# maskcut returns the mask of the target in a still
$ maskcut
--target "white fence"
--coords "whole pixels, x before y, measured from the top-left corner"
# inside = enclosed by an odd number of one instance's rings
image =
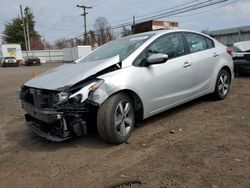
[[[25,52],[27,51],[22,51],[22,55],[24,59],[27,58],[27,55],[31,57],[34,56],[40,58],[42,63],[53,62],[61,62],[65,61],[63,59],[63,51],[61,50],[31,50],[33,51]]]

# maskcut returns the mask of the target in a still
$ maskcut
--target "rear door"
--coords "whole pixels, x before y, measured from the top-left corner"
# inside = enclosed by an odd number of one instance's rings
[[[213,77],[213,73],[219,60],[219,54],[216,50],[213,40],[209,39],[209,38],[202,35],[196,33],[186,32],[184,34],[189,50],[190,56],[192,63],[194,74],[194,94],[200,95],[199,94],[205,93],[209,90],[212,85]]]

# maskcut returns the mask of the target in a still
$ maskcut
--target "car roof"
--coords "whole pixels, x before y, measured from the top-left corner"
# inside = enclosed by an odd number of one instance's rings
[[[176,32],[190,32],[200,34],[207,36],[208,35],[195,31],[191,30],[179,29],[172,28],[170,29],[161,29],[153,31],[145,32],[132,35],[134,36],[138,36],[148,34],[156,35],[158,36],[169,33]]]

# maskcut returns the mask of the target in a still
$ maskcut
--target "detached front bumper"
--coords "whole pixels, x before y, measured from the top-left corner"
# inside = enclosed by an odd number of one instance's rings
[[[55,142],[59,142],[67,140],[73,137],[72,135],[64,136],[65,137],[61,136],[58,136],[50,134],[42,129],[41,125],[37,124],[36,122],[30,121],[28,122],[26,122],[27,127],[34,133],[39,136],[48,140]]]
[[[40,109],[31,104],[27,103],[28,102],[23,102],[22,105],[27,114],[25,114],[26,124],[29,129],[33,132],[41,137],[45,138],[48,140],[56,142],[63,141],[71,138],[75,136],[83,136],[87,134],[87,129],[86,122],[82,120],[83,119],[76,115],[70,115],[65,112],[56,111],[51,109]]]

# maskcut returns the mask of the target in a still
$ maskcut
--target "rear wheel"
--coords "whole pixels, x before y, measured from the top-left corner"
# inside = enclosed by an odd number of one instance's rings
[[[99,109],[97,115],[97,126],[100,137],[105,141],[110,142],[108,143],[120,144],[126,141],[129,137],[130,136],[134,126],[135,122],[135,116],[134,107],[132,101],[127,95],[122,93],[119,93],[112,96],[103,103]]]
[[[219,100],[223,100],[228,94],[230,88],[231,80],[230,74],[229,74],[227,70],[223,69],[219,72],[216,83],[216,87],[214,93],[215,98]]]

